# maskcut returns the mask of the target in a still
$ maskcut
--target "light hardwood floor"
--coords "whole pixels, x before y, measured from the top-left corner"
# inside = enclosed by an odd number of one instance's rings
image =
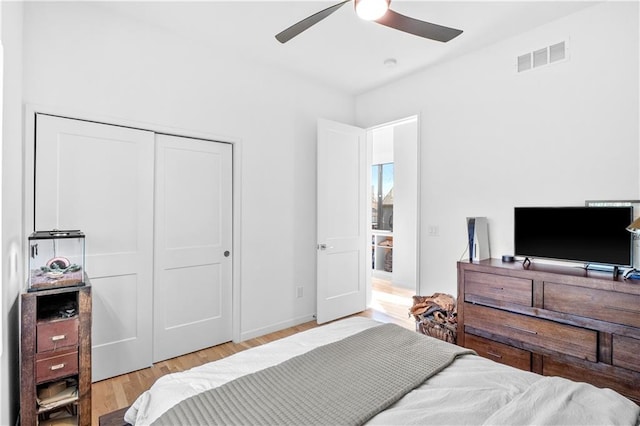
[[[390,281],[374,277],[372,279],[372,294],[371,309],[376,312],[383,313],[390,317],[398,323],[413,329],[415,326],[414,320],[410,318],[408,312],[413,303],[412,296],[416,294],[413,290],[391,285]]]
[[[92,425],[98,425],[100,416],[131,405],[138,396],[147,389],[160,377],[169,373],[183,371],[202,364],[220,359],[241,351],[306,330],[317,327],[316,321],[312,321],[240,343],[234,343],[230,342],[157,363],[151,367],[98,382],[92,384]],[[413,291],[390,286],[388,282],[374,278],[372,284],[372,308],[356,315],[372,318],[382,322],[392,322],[410,329],[415,329],[414,319],[409,318],[408,311],[412,303]]]

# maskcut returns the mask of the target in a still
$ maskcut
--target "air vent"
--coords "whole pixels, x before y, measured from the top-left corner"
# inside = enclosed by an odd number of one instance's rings
[[[532,66],[531,53],[527,53],[527,54],[519,56],[518,59],[518,65],[517,63],[518,69],[517,67],[518,72],[522,72],[531,69]]]
[[[537,50],[533,52],[533,62],[534,68],[535,68],[548,64],[548,48],[544,48],[544,49]]]
[[[521,55],[517,56],[517,71],[518,73],[545,66],[549,64],[562,61],[567,58],[566,49],[566,41],[561,42]]]
[[[560,61],[566,58],[565,46],[565,42],[562,42],[549,46],[549,62],[551,63],[555,62]]]

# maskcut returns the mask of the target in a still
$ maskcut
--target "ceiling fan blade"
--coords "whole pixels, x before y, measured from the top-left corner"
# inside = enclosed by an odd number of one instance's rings
[[[279,42],[284,43],[288,41],[330,15],[345,4],[352,0],[346,0],[339,3],[314,14],[300,21],[276,35],[275,37]]]
[[[408,17],[393,11],[389,9],[382,18],[379,18],[376,22],[385,26],[425,38],[443,42],[447,42],[461,34],[464,31],[427,22]]]

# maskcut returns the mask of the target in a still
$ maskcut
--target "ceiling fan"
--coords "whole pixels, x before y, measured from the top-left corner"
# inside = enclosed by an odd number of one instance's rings
[[[388,27],[429,39],[443,42],[447,42],[461,34],[464,31],[456,29],[418,20],[395,12],[389,8],[390,0],[353,0],[355,9],[359,17],[366,20],[370,20]],[[330,15],[344,5],[352,0],[345,0],[316,13],[300,21],[281,32],[275,36],[279,42],[285,43]]]

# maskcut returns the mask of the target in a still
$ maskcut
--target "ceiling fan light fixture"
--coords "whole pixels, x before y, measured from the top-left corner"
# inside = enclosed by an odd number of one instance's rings
[[[387,11],[389,7],[390,0],[355,0],[355,9],[358,16],[362,19],[371,21],[376,20],[382,17]]]

